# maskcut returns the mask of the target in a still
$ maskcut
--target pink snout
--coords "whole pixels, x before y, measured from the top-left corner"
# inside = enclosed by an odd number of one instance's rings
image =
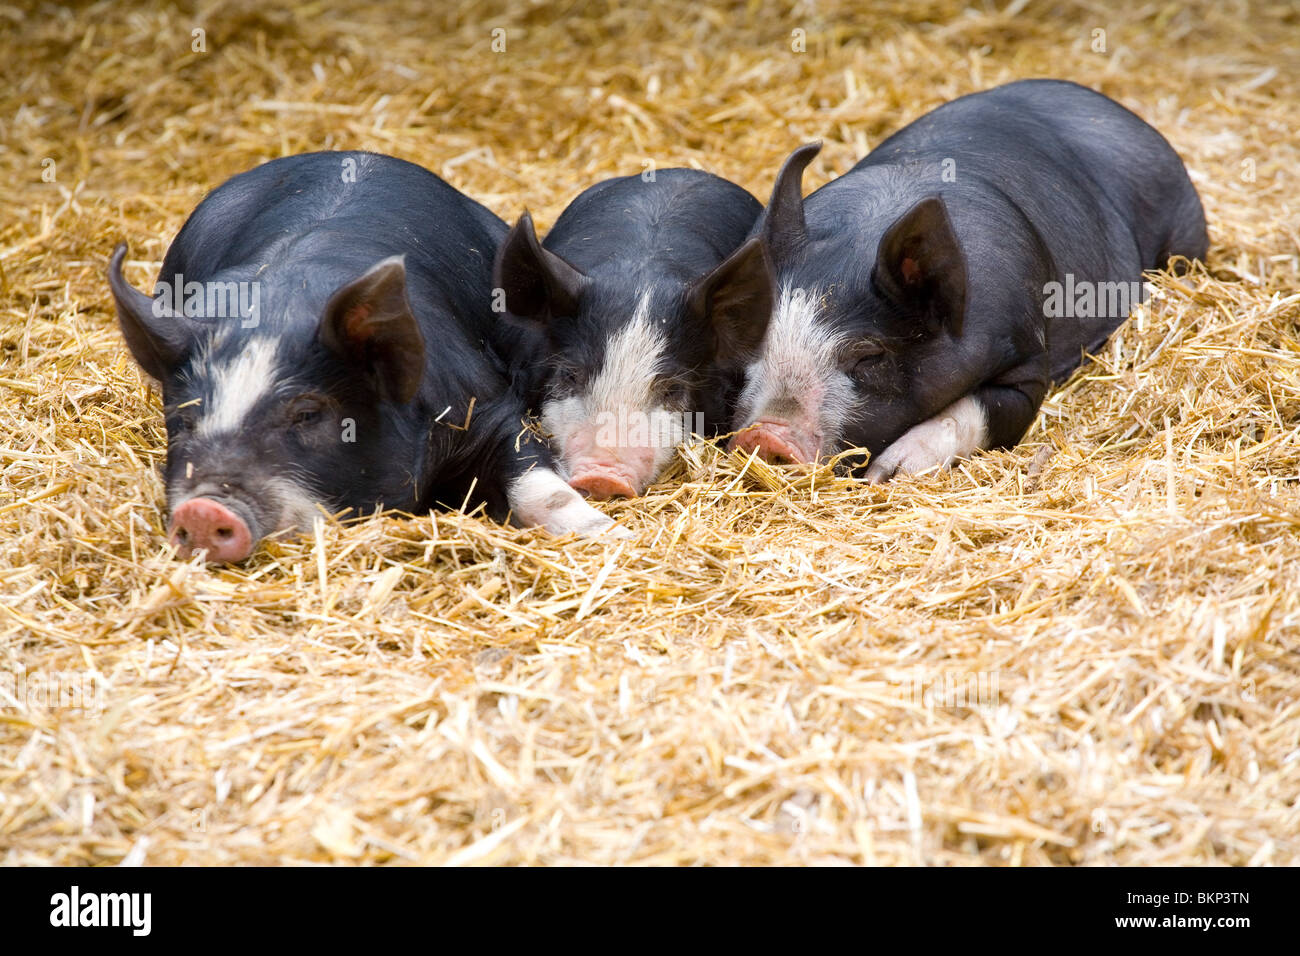
[[[756,452],[761,459],[775,464],[789,464],[809,462],[815,460],[816,454],[805,449],[805,443],[799,440],[785,423],[763,421],[733,436],[729,448],[748,453]]]
[[[242,561],[252,552],[254,541],[251,533],[245,522],[230,510],[212,499],[197,497],[184,502],[173,511],[169,534],[171,542],[178,546],[180,557],[187,558],[197,551],[206,551],[206,561],[217,563]]]
[[[628,469],[615,464],[603,462],[583,462],[575,465],[572,476],[568,482],[571,487],[593,500],[605,500],[615,497],[636,497],[638,493],[637,476]]]

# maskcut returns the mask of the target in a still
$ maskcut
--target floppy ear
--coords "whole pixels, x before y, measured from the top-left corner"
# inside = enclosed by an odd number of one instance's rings
[[[967,281],[966,262],[942,199],[936,195],[920,200],[889,227],[879,244],[874,276],[881,289],[898,303],[924,311],[935,330],[943,326],[954,335],[961,335],[966,309]]]
[[[155,309],[155,300],[131,286],[122,273],[122,264],[127,252],[127,244],[121,241],[114,249],[109,263],[108,280],[115,302],[120,327],[129,350],[142,369],[154,379],[161,381],[178,366],[191,346],[193,338],[182,316]]]
[[[814,142],[798,148],[786,159],[777,176],[769,203],[760,217],[758,233],[766,239],[772,256],[779,261],[806,241],[806,223],[803,210],[802,177],[807,166],[820,151],[822,143]]]
[[[425,343],[407,298],[404,256],[396,256],[381,261],[360,277],[335,291],[325,307],[318,333],[320,341],[343,360],[362,369],[383,400],[396,403],[407,403],[415,397],[424,372],[425,360]]]
[[[765,244],[760,236],[749,239],[721,264],[694,284],[688,294],[688,303],[697,314],[703,317],[713,330],[718,360],[727,364],[744,364],[755,356],[764,337],[775,302],[775,276]]]
[[[525,211],[503,241],[494,262],[493,287],[504,291],[506,309],[513,316],[542,324],[557,316],[572,315],[577,312],[579,299],[590,281],[588,277],[559,256],[543,248],[538,240],[530,214]]]

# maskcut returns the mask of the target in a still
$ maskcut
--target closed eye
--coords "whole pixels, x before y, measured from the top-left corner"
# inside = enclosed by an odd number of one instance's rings
[[[305,395],[297,398],[290,402],[286,410],[286,416],[290,424],[296,428],[307,428],[319,423],[324,417],[328,407],[327,401],[317,396],[311,395]]]
[[[874,339],[863,339],[856,341],[841,353],[841,368],[860,386],[864,386],[878,378],[890,351],[882,342]]]
[[[184,434],[193,430],[197,423],[200,411],[201,399],[194,399],[177,405],[164,408],[164,417],[175,434]]]
[[[872,362],[884,356],[888,351],[882,342],[874,339],[862,339],[855,342],[841,353],[841,366],[847,369],[851,369],[865,362]]]
[[[584,377],[581,371],[576,367],[564,364],[559,364],[553,370],[550,382],[551,390],[558,395],[566,396],[574,394],[580,390],[584,381]]]
[[[690,384],[684,377],[678,376],[662,378],[657,384],[659,398],[663,405],[670,408],[676,408],[683,407],[688,403],[690,395]]]

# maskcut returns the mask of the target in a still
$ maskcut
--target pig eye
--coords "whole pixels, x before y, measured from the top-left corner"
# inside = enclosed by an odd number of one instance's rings
[[[886,354],[886,350],[879,343],[865,341],[855,345],[848,357],[848,363],[850,367],[850,375],[859,379],[871,375],[880,361]]]
[[[848,353],[847,357],[852,365],[857,365],[863,361],[878,358],[885,353],[885,348],[878,342],[871,340],[863,340],[853,344]]]
[[[689,390],[686,384],[679,380],[670,379],[661,384],[661,400],[666,406],[673,407],[685,406],[689,399]]]
[[[871,339],[864,339],[860,342],[854,342],[852,347],[844,356],[845,364],[856,373],[859,368],[867,369],[885,354],[885,347],[878,342],[871,341]]]
[[[553,389],[559,394],[566,395],[577,393],[582,385],[582,376],[578,369],[567,366],[560,366],[555,370],[552,380]]]
[[[303,428],[316,424],[324,417],[325,405],[321,400],[311,397],[302,397],[291,403],[288,412],[289,421],[294,427]]]
[[[169,430],[178,436],[190,433],[195,427],[197,422],[199,405],[196,401],[174,407],[167,416]]]

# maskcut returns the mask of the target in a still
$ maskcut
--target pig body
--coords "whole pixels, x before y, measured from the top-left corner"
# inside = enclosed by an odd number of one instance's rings
[[[373,153],[323,152],[277,159],[232,179],[209,195],[190,217],[166,254],[154,299],[130,287],[120,273],[125,244],[114,252],[109,277],[126,341],[143,369],[161,382],[169,443],[165,473],[171,537],[184,555],[202,548],[211,560],[242,561],[267,534],[307,529],[321,510],[357,514],[382,507],[419,512],[436,506],[483,502],[489,514],[559,531],[597,532],[612,524],[557,478],[548,449],[523,431],[524,397],[512,386],[510,356],[518,351],[520,333],[490,321],[491,260],[507,226],[492,213],[417,165]]]
[[[707,294],[729,271],[728,259],[745,240],[762,206],[747,191],[717,176],[690,169],[657,170],[651,180],[637,175],[608,180],[584,191],[564,211],[541,245],[526,212],[503,244],[496,260],[495,281],[514,320],[540,330],[545,341],[533,397],[571,485],[594,498],[638,495],[662,471],[678,445],[695,433],[713,434],[729,423],[728,392],[740,379],[715,363],[715,324],[725,324],[722,314],[743,306],[746,295],[767,296],[767,289],[746,289],[726,300]]]
[[[804,146],[787,160],[755,232],[769,254],[741,272],[769,271],[776,307],[747,326],[741,352],[749,367],[737,409],[735,446],[780,461],[807,461],[851,447],[867,447],[872,456],[866,475],[874,481],[947,464],[980,448],[1013,446],[1025,434],[1052,382],[1060,382],[1103,342],[1144,296],[1142,271],[1163,268],[1171,257],[1205,258],[1207,241],[1203,209],[1182,163],[1162,136],[1134,114],[1098,93],[1065,81],[1029,80],[964,97],[936,109],[884,141],[852,170],[802,199],[801,174],[819,146]]]

